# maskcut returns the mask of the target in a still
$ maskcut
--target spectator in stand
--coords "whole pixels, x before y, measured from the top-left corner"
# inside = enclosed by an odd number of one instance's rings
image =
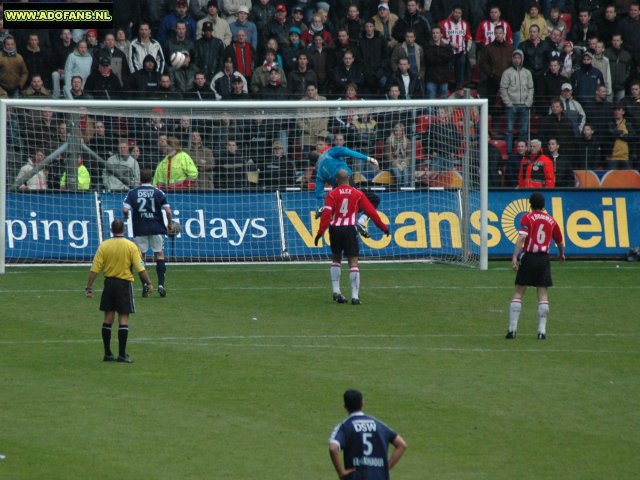
[[[274,17],[275,13],[275,7],[270,4],[270,0],[259,0],[259,2],[254,3],[252,7],[249,19],[255,24],[258,30],[259,38],[263,38],[262,35],[264,29],[270,20]]]
[[[556,6],[552,6],[549,15],[546,20],[548,32],[552,32],[556,28],[560,33],[562,40],[565,40],[568,32],[566,23],[561,15],[561,11],[560,7]]]
[[[411,178],[412,174],[410,149],[411,143],[406,134],[405,129],[405,125],[401,123],[396,123],[393,128],[393,132],[385,142],[385,162],[390,168],[396,180],[396,185],[403,187],[411,186]]]
[[[65,96],[70,99],[70,92],[71,78],[75,76],[81,76],[83,83],[83,89],[87,78],[91,72],[92,58],[88,53],[86,41],[82,40],[77,45],[75,50],[69,56],[65,64],[64,74],[65,76]]]
[[[625,47],[632,56],[636,66],[640,64],[640,4],[636,2],[630,3],[628,16],[620,20],[619,33],[621,33]],[[633,77],[638,78],[638,73],[634,73]]]
[[[501,25],[496,25],[493,30],[495,39],[481,50],[479,65],[483,78],[481,82],[481,88],[484,92],[490,103],[490,109],[495,115],[495,109],[494,105],[500,89],[500,84],[502,75],[512,64],[513,45],[507,42],[505,35],[505,28]],[[427,87],[428,97],[433,99],[430,95]]]
[[[170,36],[163,45],[164,58],[170,61],[173,54],[178,52],[182,52],[186,51],[193,55],[194,47],[194,42],[187,35],[187,23],[183,20],[179,20],[176,22],[174,35]],[[171,67],[169,62],[169,67]]]
[[[555,99],[551,101],[550,109],[550,113],[542,119],[539,129],[540,136],[544,142],[548,143],[551,138],[555,138],[559,144],[563,146],[563,151],[569,158],[573,158],[574,152],[574,144],[576,129],[565,109],[561,99]]]
[[[561,74],[567,78],[569,78],[573,75],[574,71],[578,69],[581,63],[581,58],[582,54],[580,48],[574,48],[573,42],[567,41],[563,44],[563,51],[560,56],[561,68]]]
[[[426,65],[424,57],[424,50],[420,45],[416,43],[416,37],[415,32],[411,29],[407,29],[405,32],[405,37],[404,42],[396,46],[393,51],[391,57],[392,64],[396,64],[401,57],[406,57],[409,61],[411,72],[417,74],[421,79],[425,79]]]
[[[388,77],[389,54],[386,42],[381,35],[375,28],[373,19],[369,19],[364,22],[364,30],[359,41],[357,58],[358,57],[362,63],[365,77],[365,86],[367,90],[374,93],[378,93],[385,87]]]
[[[209,0],[190,0],[189,5],[188,14],[197,22],[203,18],[207,16],[208,12],[207,11]]]
[[[575,161],[573,166],[577,169],[590,170],[601,169],[605,169],[606,163],[604,160],[602,149],[602,136],[596,134],[593,128],[590,124],[586,124],[583,129],[583,135],[577,143]]]
[[[250,11],[250,7],[242,5],[237,8],[237,19],[228,25],[234,38],[239,28],[245,31],[247,35],[247,40],[256,51],[258,51],[259,36],[257,28],[255,24],[248,20]]]
[[[226,58],[232,58],[234,65],[234,70],[236,70],[240,73],[250,82],[255,67],[256,59],[256,52],[246,40],[246,32],[240,29],[237,33],[234,42],[226,48],[224,54]]]
[[[129,153],[129,143],[127,139],[123,138],[118,140],[118,152],[107,159],[102,178],[103,188],[111,192],[125,192],[137,186],[140,176],[140,168],[138,162]]]
[[[637,133],[631,120],[625,117],[625,108],[624,104],[618,103],[613,107],[613,117],[610,121],[608,127],[608,140],[604,147],[608,169],[613,170],[630,169],[634,168],[632,160],[632,155],[637,139],[636,137]]]
[[[93,29],[88,29],[85,36],[85,39],[87,43],[87,50],[89,54],[93,57],[97,52],[99,50],[100,46],[98,42],[98,35],[97,30]]]
[[[297,127],[301,134],[300,140],[303,154],[305,155],[315,148],[317,138],[327,131],[328,121],[327,117],[315,117],[307,115],[305,110],[300,110],[296,120]],[[318,94],[317,86],[313,84],[307,84],[306,96],[301,99],[303,101],[326,101],[325,97]]]
[[[602,132],[606,131],[608,123],[611,117],[611,110],[612,104],[609,102],[605,85],[599,85],[596,90],[595,96],[583,102],[583,107],[586,119],[587,120],[582,122],[582,129],[587,121],[598,131]]]
[[[427,145],[427,152],[429,160],[429,169],[432,171],[447,171],[454,170],[456,166],[459,162],[458,157],[459,146],[461,145],[462,139],[456,127],[453,123],[451,118],[450,109],[438,106],[436,114],[436,120],[432,123],[427,131],[423,135],[423,146]]]
[[[592,98],[598,85],[604,85],[605,83],[604,78],[601,71],[592,66],[593,56],[591,52],[588,51],[583,54],[580,67],[571,76],[571,82],[575,96],[578,101],[583,101]]]
[[[622,34],[614,33],[611,39],[611,46],[605,50],[605,55],[609,60],[611,71],[612,100],[617,101],[622,100],[625,95],[625,87],[631,76],[633,60],[631,55],[623,46]]]
[[[333,48],[333,39],[331,33],[326,29],[322,19],[322,16],[317,13],[313,15],[311,24],[309,25],[309,29],[305,32],[303,34],[301,39],[304,44],[309,45],[313,42],[315,42],[314,37],[318,35],[321,35],[324,42],[324,47],[329,48]]]
[[[203,33],[203,27],[206,21],[212,24],[213,37],[220,39],[226,48],[231,44],[233,36],[228,22],[219,16],[218,9],[217,0],[210,0],[207,5],[207,10],[208,14],[197,22],[196,33],[196,38],[198,39],[202,37]]]
[[[303,9],[299,4],[293,8],[291,17],[289,20],[289,26],[295,26],[299,28],[303,35],[308,29],[308,28],[304,21],[304,13]]]
[[[286,87],[282,83],[282,76],[278,69],[273,68],[269,73],[268,81],[266,85],[260,88],[258,96],[263,100],[287,100],[289,97],[289,93]]]
[[[347,32],[349,40],[353,41],[355,45],[354,49],[357,45],[363,30],[363,20],[360,16],[359,6],[355,4],[351,4],[348,8],[348,12],[344,18],[340,18],[337,23],[337,31],[344,30]]]
[[[373,17],[375,29],[380,33],[387,43],[387,47],[390,51],[399,43],[394,39],[392,34],[395,26],[398,21],[398,17],[395,13],[391,13],[388,3],[380,3],[378,6],[378,13]]]
[[[27,164],[22,166],[16,178],[15,183],[19,191],[39,191],[47,189],[47,183],[48,171],[47,167],[38,169],[40,164],[44,161],[45,157],[44,149],[36,149],[31,158],[28,158]]]
[[[240,100],[244,101],[246,100],[250,100],[250,97],[245,88],[245,84],[246,80],[240,75],[233,75],[231,82],[231,91],[228,96],[223,99],[235,101]]]
[[[306,93],[306,87],[310,82],[317,85],[318,81],[317,76],[314,70],[309,68],[309,56],[307,52],[303,51],[298,54],[296,65],[296,68],[289,73],[287,77],[287,87],[289,92],[293,98],[298,99],[302,98]]]
[[[613,36],[616,34],[620,34],[620,29],[619,20],[616,13],[616,9],[615,5],[609,5],[605,7],[604,15],[601,19],[596,21],[598,36],[605,44],[606,48],[611,45]]]
[[[482,21],[476,32],[475,41],[479,48],[480,53],[482,53],[483,49],[495,41],[496,37],[495,28],[500,26],[502,30],[503,42],[511,46],[513,42],[513,33],[510,24],[501,18],[501,13],[500,9],[496,4],[489,7],[489,19]]]
[[[230,24],[236,21],[241,10],[248,10],[252,7],[252,0],[223,0],[223,16]]]
[[[521,40],[520,27],[524,21],[526,9],[528,5],[526,2],[521,2],[510,0],[492,0],[489,5],[495,5],[499,7],[501,12],[501,16],[512,28],[514,49],[517,49]]]
[[[519,47],[522,51],[524,56],[523,63],[524,68],[530,71],[534,82],[534,88],[535,92],[541,92],[544,75],[548,68],[551,52],[551,48],[549,44],[541,39],[539,35],[539,27],[535,24],[530,27],[528,39],[521,42]],[[540,98],[533,98],[537,108],[540,104]]]
[[[214,76],[211,82],[211,88],[214,92],[217,100],[226,99],[230,96],[233,90],[232,82],[235,77],[239,77],[243,86],[242,90],[246,93],[248,92],[248,83],[242,74],[235,70],[234,63],[231,57],[225,57],[223,70],[215,75]]]
[[[95,153],[104,160],[106,160],[116,152],[116,150],[111,132],[108,132],[104,121],[99,120],[94,123],[94,134],[87,143],[87,146]],[[96,180],[99,176],[99,170],[97,167],[93,173],[94,177],[94,185],[98,184],[100,180]],[[87,167],[90,168],[93,166],[93,161],[87,162]]]
[[[138,31],[138,37],[131,42],[129,56],[128,54],[130,72],[136,72],[144,68],[144,63],[149,55],[153,56],[156,66],[156,71],[163,72],[165,68],[165,59],[160,42],[151,38],[151,30],[148,23],[144,22],[140,24]]]
[[[92,95],[85,93],[83,86],[83,81],[82,77],[78,76],[73,76],[71,80],[71,84],[70,89],[67,96],[66,91],[64,96],[68,99],[77,100],[84,100],[93,99]]]
[[[188,100],[212,101],[216,100],[215,92],[212,90],[209,82],[207,82],[206,75],[202,72],[196,72],[193,84],[191,88],[185,93],[184,98]]]
[[[216,73],[220,72],[224,67],[224,43],[219,39],[213,36],[213,26],[211,22],[205,21],[202,26],[202,36],[196,41],[194,49],[194,63],[198,70],[204,73],[208,83],[212,80]]]
[[[634,124],[640,125],[640,80],[633,80],[630,85],[630,95],[626,97],[620,102],[625,106],[626,114],[627,118],[630,118]]]
[[[560,59],[562,55],[562,49],[564,44],[564,40],[562,38],[562,32],[558,29],[551,29],[548,37],[543,41],[549,45],[548,61],[555,58]]]
[[[165,146],[163,146],[164,159],[160,162],[156,168],[153,180],[154,187],[167,191],[187,190],[195,188],[198,177],[198,171],[192,159],[186,151],[182,150],[180,142],[176,137],[169,137]]]
[[[357,42],[350,39],[346,29],[342,28],[337,31],[333,46],[331,49],[332,61],[332,65],[340,65],[342,62],[342,57],[347,50],[354,52],[355,63],[359,63],[359,60],[355,53],[357,49]]]
[[[329,73],[332,67],[330,52],[326,45],[325,39],[323,33],[315,33],[312,38],[312,44],[308,46],[308,51],[311,65],[312,64],[318,80],[317,87],[323,94],[328,91],[329,79]]]
[[[99,60],[98,72],[92,72],[88,77],[85,83],[85,91],[97,99],[118,99],[122,91],[122,87],[120,81],[113,73],[111,66],[111,62],[108,57],[104,57]]]
[[[275,8],[275,13],[273,18],[268,21],[262,33],[262,41],[265,42],[270,38],[275,38],[278,42],[279,45],[285,45],[288,41],[289,26],[287,23],[287,14],[286,5],[282,4],[278,4]]]
[[[567,83],[567,78],[560,73],[560,61],[558,58],[554,58],[549,61],[549,68],[544,74],[540,84],[540,89],[536,92],[536,96],[541,105],[549,105],[552,99],[560,96],[562,91],[562,85]]]
[[[280,68],[284,68],[284,64],[282,60],[280,44],[279,46],[277,39],[273,37],[268,39],[266,43],[263,46],[262,50],[263,54],[269,49],[273,49],[276,53],[276,61]]]
[[[201,190],[213,190],[214,186],[213,179],[213,173],[215,166],[215,162],[212,150],[204,146],[202,139],[202,135],[199,130],[194,130],[191,134],[191,138],[189,143],[188,152],[197,168],[198,172],[198,176],[196,185],[196,189]]]
[[[24,98],[51,98],[52,96],[51,92],[45,87],[42,75],[38,74],[32,75],[31,81],[29,87],[21,92],[20,96]]]
[[[388,87],[392,84],[397,84],[400,88],[401,98],[406,99],[417,99],[424,98],[423,84],[419,76],[411,72],[408,58],[399,58],[396,71],[391,75],[388,82]]]
[[[349,142],[358,151],[368,156],[375,156],[376,140],[378,135],[377,122],[373,117],[365,111],[361,111],[360,115],[355,116],[352,122],[352,128],[349,137]],[[353,158],[353,164],[352,171],[359,172],[366,178],[371,178],[374,174],[373,166],[369,162],[365,162],[360,159]],[[338,146],[337,137],[334,143]]]
[[[289,43],[283,46],[282,52],[283,66],[286,73],[287,73],[294,69],[297,59],[298,53],[305,51],[305,46],[300,40],[300,29],[296,25],[289,28]]]
[[[519,124],[518,133],[519,139],[524,139],[528,131],[530,110],[533,104],[534,90],[533,79],[531,73],[523,67],[523,52],[520,50],[515,50],[512,55],[512,66],[505,70],[501,78],[500,89],[500,93],[502,101],[505,106],[507,126],[505,136],[507,149],[508,153],[513,151],[513,133],[516,120],[519,116]]]
[[[154,56],[150,54],[144,58],[143,64],[143,68],[132,74],[129,80],[129,90],[131,91],[130,96],[134,98],[152,98],[155,92],[158,88],[161,74],[158,70],[156,61]]]
[[[239,145],[237,139],[229,139],[215,166],[214,172],[214,183],[217,189],[224,190],[240,190],[246,188],[246,166],[242,151],[239,150]]]
[[[550,138],[547,143],[548,156],[551,160],[554,168],[555,181],[555,187],[575,187],[575,181],[572,164],[575,159],[567,155],[560,153],[561,146],[557,139],[553,138]]]
[[[406,8],[403,16],[400,17],[394,26],[392,34],[394,39],[399,43],[404,41],[406,31],[410,29],[414,31],[415,35],[415,42],[424,49],[431,39],[431,26],[428,21],[420,12],[418,8],[418,2],[415,0],[408,0],[406,3]]]
[[[520,168],[518,188],[555,188],[555,177],[553,164],[550,158],[543,153],[541,140],[533,139],[530,142],[530,155],[524,158]]]
[[[530,31],[530,27],[533,25],[537,25],[539,29],[539,39],[544,40],[548,35],[548,30],[546,21],[544,17],[540,12],[540,6],[537,2],[531,3],[520,28],[520,42],[524,41],[529,39]]]
[[[67,57],[75,50],[76,45],[73,41],[70,29],[64,29],[61,31],[59,41],[54,43],[53,48],[53,65],[54,69],[52,73],[52,86],[54,98],[59,98],[61,95],[61,82],[64,78],[64,69]]]
[[[519,178],[521,165],[528,162],[528,148],[526,140],[517,140],[514,152],[510,154],[506,163],[505,167],[503,187],[507,187],[514,188],[519,186]]]
[[[592,64],[593,68],[596,68],[602,72],[607,93],[607,97],[611,100],[613,91],[612,88],[612,77],[610,63],[609,59],[604,55],[605,48],[603,41],[597,40],[594,52]]]
[[[115,37],[115,47],[119,50],[125,55],[126,59],[127,65],[129,65],[129,58],[128,56],[130,52],[130,47],[131,43],[128,37],[127,33],[125,29],[121,27],[115,29],[114,35]]]
[[[188,4],[187,0],[177,0],[175,4],[175,10],[164,17],[161,23],[158,33],[158,40],[162,46],[171,38],[175,38],[177,22],[181,20],[185,22],[187,30],[187,37],[191,42],[195,42],[196,38],[196,23],[194,19],[188,15]]]
[[[84,165],[82,155],[78,154],[76,162],[76,169],[75,188],[71,186],[71,181],[67,186],[67,171],[64,172],[60,180],[60,189],[64,191],[68,190],[71,191],[88,191],[92,188],[91,179],[91,174],[87,167]]]
[[[98,70],[101,59],[106,58],[110,60],[110,65],[113,74],[119,81],[122,88],[128,85],[130,75],[128,62],[125,54],[117,48],[114,34],[109,32],[105,35],[103,44],[101,48],[97,49],[93,57],[92,66],[92,72],[97,72]]]
[[[353,83],[360,89],[364,86],[364,75],[363,71],[355,61],[355,56],[353,52],[347,49],[342,58],[342,63],[333,69],[333,93],[339,93],[344,91],[347,84]]]
[[[440,24],[445,41],[453,48],[454,58],[453,62],[456,87],[463,86],[468,78],[468,59],[467,55],[471,48],[473,43],[470,28],[467,22],[462,18],[463,10],[459,5],[455,5],[452,9],[451,14],[447,19],[441,21]]]
[[[586,47],[590,38],[598,36],[597,27],[592,21],[591,15],[587,9],[581,9],[578,14],[577,21],[573,23],[570,31],[567,37],[568,40],[573,42],[574,45]]]
[[[151,110],[149,121],[144,122],[135,132],[139,135],[137,144],[140,144],[143,154],[141,167],[146,168],[154,168],[165,153],[166,146],[169,130],[169,128],[164,119],[164,110],[161,108],[155,108]]]
[[[265,190],[273,190],[285,188],[288,186],[294,186],[295,172],[295,165],[293,161],[288,158],[284,151],[283,143],[279,140],[274,140],[272,144],[272,154],[264,159],[258,166],[260,169],[260,183]]]
[[[153,99],[162,100],[181,100],[182,96],[181,92],[175,87],[169,74],[162,74],[160,77],[158,87],[156,91],[151,94]]]
[[[285,72],[276,62],[276,52],[272,49],[267,49],[265,53],[265,57],[261,66],[256,69],[251,79],[250,90],[252,95],[256,96],[261,88],[265,87],[269,82],[269,76],[271,71],[275,69],[280,72],[281,78],[285,78]],[[285,79],[284,85],[286,88],[287,84]]]
[[[0,88],[4,89],[9,97],[15,98],[19,97],[19,93],[25,86],[29,77],[29,73],[23,57],[17,52],[16,47],[15,40],[11,35],[4,38],[2,52],[0,52]]]
[[[169,69],[169,74],[172,84],[176,90],[182,94],[184,94],[191,89],[195,80],[195,76],[199,69],[191,62],[191,56],[187,50],[182,52],[185,58],[183,65],[178,68],[171,66]]]
[[[35,75],[40,75],[46,87],[51,88],[51,77],[54,67],[51,51],[40,47],[40,40],[37,33],[30,33],[28,39],[28,43],[21,53],[25,63],[29,75],[27,82],[31,82],[31,78]]]
[[[178,121],[174,122],[172,127],[170,127],[171,132],[170,135],[175,137],[179,140],[181,145],[188,145],[191,140],[191,136],[193,128],[193,124],[189,115],[181,115]]]
[[[595,19],[599,19],[603,16],[604,8],[605,4],[610,2],[602,0],[574,0],[574,16],[578,13],[583,10],[587,10],[591,16]],[[615,3],[620,3],[619,1]]]

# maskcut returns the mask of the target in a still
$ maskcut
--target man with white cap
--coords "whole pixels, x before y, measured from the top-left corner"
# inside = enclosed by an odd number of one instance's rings
[[[230,24],[236,21],[238,17],[237,14],[242,10],[246,9],[248,14],[252,6],[252,0],[223,0],[222,5],[223,13],[222,11],[223,16],[227,21]]]
[[[237,8],[236,16],[236,20],[229,24],[234,39],[239,29],[244,29],[247,35],[247,40],[256,51],[258,48],[258,32],[255,23],[248,20],[250,11],[250,8],[243,5]]]
[[[398,16],[395,14],[390,12],[389,4],[383,2],[378,4],[378,13],[373,17],[375,30],[379,32],[387,42],[388,49],[393,49],[398,44],[397,40],[393,38],[392,33],[395,26],[398,21]]]

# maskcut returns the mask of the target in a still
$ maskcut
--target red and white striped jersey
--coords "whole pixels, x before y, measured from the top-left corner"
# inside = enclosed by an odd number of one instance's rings
[[[552,216],[545,212],[540,210],[535,210],[524,215],[521,220],[521,224],[519,232],[520,235],[526,235],[523,251],[527,253],[549,253],[549,248],[552,239],[557,244],[563,243],[563,237],[558,224]]]
[[[480,25],[476,33],[475,42],[482,44],[483,46],[487,46],[495,40],[495,32],[494,30],[496,26],[500,26],[504,27],[505,35],[505,41],[508,45],[513,43],[512,36],[512,30],[507,21],[500,20],[494,24],[489,20],[485,20]]]
[[[352,186],[347,185],[336,187],[327,195],[319,229],[321,235],[329,225],[334,226],[356,226],[357,215],[361,209],[366,213],[383,232],[387,231],[387,226],[383,223],[375,209],[364,193]]]
[[[461,19],[456,24],[450,17],[441,21],[440,24],[444,38],[448,40],[453,48],[455,54],[466,53],[467,44],[472,38],[469,26],[465,21]]]

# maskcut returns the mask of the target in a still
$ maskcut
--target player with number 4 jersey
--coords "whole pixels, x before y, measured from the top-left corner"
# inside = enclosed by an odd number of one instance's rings
[[[558,246],[558,257],[561,263],[565,260],[563,237],[558,224],[552,216],[544,211],[545,199],[543,195],[537,192],[531,195],[529,199],[531,211],[523,216],[517,240],[512,257],[512,268],[517,272],[515,282],[515,292],[511,300],[509,318],[509,325],[506,339],[515,339],[521,309],[522,299],[528,286],[535,286],[538,294],[538,339],[542,340],[546,339],[546,327],[549,310],[548,294],[547,290],[552,284],[550,260],[549,253],[552,240]],[[521,258],[520,251],[524,252]]]

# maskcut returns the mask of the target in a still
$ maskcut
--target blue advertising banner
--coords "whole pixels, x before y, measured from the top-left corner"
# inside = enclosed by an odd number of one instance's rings
[[[280,211],[276,193],[225,194],[221,193],[172,193],[169,197],[175,220],[182,224],[182,234],[167,246],[169,256],[195,260],[257,260],[280,259],[284,244],[293,258],[327,258],[327,236],[318,248],[312,243],[319,224],[314,214],[319,205],[311,192],[283,192]],[[97,206],[94,194],[12,194],[7,195],[7,218],[5,226],[7,261],[90,261],[99,243]],[[474,252],[479,246],[480,211],[471,212],[471,223],[461,221],[458,192],[436,191],[413,192],[382,192],[379,210],[382,221],[391,225],[393,234],[390,239],[370,224],[371,238],[362,240],[361,257],[413,257],[425,255],[459,254],[466,244]],[[629,248],[640,245],[640,190],[617,190],[559,191],[545,191],[547,210],[558,220],[564,236],[568,255],[588,257],[609,257],[625,255]],[[511,254],[522,214],[528,210],[529,191],[490,191],[488,219],[489,256],[507,256]],[[123,194],[100,194],[103,236],[108,236],[108,226],[115,216],[121,217]]]

